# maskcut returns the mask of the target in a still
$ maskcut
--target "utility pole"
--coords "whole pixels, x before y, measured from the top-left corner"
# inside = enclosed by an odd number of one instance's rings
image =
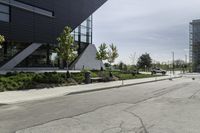
[[[187,54],[185,54],[185,61],[186,65],[187,63],[188,58],[187,60]]]
[[[186,53],[185,58],[185,70],[187,73],[188,64],[187,59],[188,61],[187,55]]]
[[[172,52],[172,65],[173,69],[172,67],[173,71],[173,75],[175,75],[175,70],[174,66],[175,68],[174,59],[174,52]]]

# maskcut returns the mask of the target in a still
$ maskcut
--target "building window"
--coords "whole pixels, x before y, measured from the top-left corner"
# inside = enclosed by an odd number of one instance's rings
[[[92,16],[91,16],[85,20],[82,24],[75,29],[72,33],[74,35],[75,41],[82,43],[92,44]]]
[[[20,1],[14,0],[0,0],[0,3],[6,4],[4,5],[3,5],[1,4],[0,5],[7,7],[8,8],[8,12],[9,12],[9,8],[8,6],[4,6],[6,5],[8,5],[19,8],[25,10],[38,14],[49,17],[54,17],[54,13],[55,12],[44,9],[31,5],[25,3]],[[1,9],[3,7],[0,7],[0,11]]]
[[[10,10],[9,6],[8,6],[1,4],[0,5],[0,21],[9,22],[10,20]]]
[[[12,5],[19,8],[33,12],[38,14],[50,17],[53,17],[54,15],[55,14],[51,11],[47,11],[49,10],[44,9],[31,5],[28,4],[20,1],[21,0],[10,0],[11,5]]]

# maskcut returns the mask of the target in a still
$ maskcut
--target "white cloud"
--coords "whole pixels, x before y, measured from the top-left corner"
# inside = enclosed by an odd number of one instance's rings
[[[166,61],[171,59],[170,51],[175,51],[176,55],[176,58],[184,58],[185,54],[185,50],[183,49],[188,49],[189,45],[188,35],[189,29],[189,22],[194,19],[200,18],[200,7],[199,9],[200,1],[198,0],[168,0],[170,1],[162,0],[108,0],[94,15],[94,42],[97,46],[103,42],[110,43],[114,43],[118,46],[120,54],[120,58],[117,60],[125,60],[125,62],[130,63],[130,55],[137,51],[137,55],[139,55],[146,52],[150,53],[155,60]]]

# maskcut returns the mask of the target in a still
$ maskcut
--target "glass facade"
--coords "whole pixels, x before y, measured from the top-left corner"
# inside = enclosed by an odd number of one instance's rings
[[[58,67],[58,60],[54,59],[55,56],[56,58],[56,54],[54,57],[54,47],[51,46],[47,44],[45,44],[43,45],[33,53],[17,66],[18,67]]]
[[[0,21],[7,22],[11,21],[10,20],[10,7],[6,5],[2,4],[0,4]]]
[[[42,15],[49,17],[53,17],[54,16],[54,12],[52,11],[47,10],[31,5],[23,2],[19,0],[20,1],[16,0],[0,0],[0,3],[2,3],[8,5],[10,5],[8,6],[6,6],[8,9],[9,7],[10,6],[16,7],[21,9],[26,10],[30,12],[36,13]],[[5,5],[3,6],[0,6],[0,9],[2,9],[2,7],[5,8],[5,7]]]
[[[93,30],[92,32],[93,28],[92,30],[93,24],[93,19],[92,15],[88,18],[79,26],[72,32],[73,37],[74,35],[75,43],[79,46],[78,53],[79,54],[81,54],[84,49],[89,45],[87,44],[92,44],[92,34]]]
[[[190,24],[190,62],[192,63],[193,71],[198,72],[200,72],[200,20],[195,20],[191,23]]]
[[[16,55],[28,46],[30,44],[24,43],[10,42],[6,42],[4,43],[3,43],[1,48],[0,49],[0,66],[7,62],[8,61],[13,57]]]
[[[59,67],[60,62],[58,57],[54,50],[56,48],[55,47],[48,44],[43,44],[43,45],[28,57],[17,66],[18,67]],[[80,55],[89,44],[92,44],[92,16],[91,16],[86,20],[72,32],[72,34],[74,37],[75,41],[75,45],[79,45],[77,53]],[[31,44],[29,43],[5,42],[0,49],[0,66],[1,66],[11,59]]]

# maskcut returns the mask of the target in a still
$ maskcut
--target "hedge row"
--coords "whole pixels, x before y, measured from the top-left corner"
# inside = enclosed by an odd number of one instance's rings
[[[75,83],[77,84],[81,84],[83,83],[85,78],[84,75],[85,71],[78,73],[72,73],[71,76],[71,80],[66,79],[66,74],[64,73],[58,73],[54,72],[50,73],[43,73],[39,74],[33,73],[9,73],[6,75],[0,75],[0,92],[5,91],[20,90],[36,88],[40,85],[43,84],[43,86],[47,86],[53,84],[54,86],[63,85],[70,85]],[[91,77],[96,77],[101,76],[103,77],[103,81],[106,82],[116,80],[123,80],[130,79],[143,78],[152,77],[152,75],[137,74],[137,75],[132,74],[118,71],[114,71],[112,72],[113,78],[110,78],[110,72],[108,71],[101,72],[99,71],[91,71]]]
[[[40,74],[30,73],[16,73],[12,74],[10,73],[4,76],[1,75],[0,78],[0,92],[4,91],[21,90],[27,89],[31,89],[38,85],[39,84],[66,84],[70,82],[67,80],[66,79],[66,74],[62,73],[63,74],[54,72],[52,73],[44,73]],[[75,74],[71,74],[72,78],[78,83],[82,83],[84,79],[84,74],[82,73],[79,73]]]
[[[34,83],[33,81],[34,77],[34,74],[16,74],[18,75],[5,76],[1,76],[0,79],[0,91],[15,90],[17,90],[28,89],[32,87]]]

